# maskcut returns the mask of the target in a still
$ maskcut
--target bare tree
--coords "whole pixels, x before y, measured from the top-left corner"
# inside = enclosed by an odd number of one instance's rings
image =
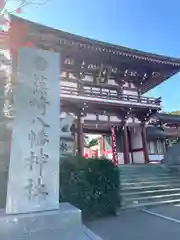
[[[10,33],[9,28],[10,24],[9,18],[9,14],[15,13],[19,13],[20,14],[24,8],[30,5],[43,5],[47,2],[50,0],[0,0],[0,71],[4,64],[10,66],[11,64],[11,57],[8,50],[12,49],[12,43],[10,40]],[[5,115],[10,117],[13,116],[13,110],[14,112],[13,105],[14,102],[12,82],[13,76],[14,73],[10,73],[8,77],[6,77],[6,82],[4,83],[5,87],[4,94],[4,110],[3,110]],[[2,83],[2,78],[0,75],[0,79]],[[18,29],[21,26],[17,26]],[[4,75],[3,78],[4,80]]]
[[[43,5],[49,0],[0,0],[0,15],[3,16],[4,14],[13,13],[21,13],[21,12],[23,8],[28,6],[29,5]]]
[[[29,6],[30,5],[43,5],[49,1],[50,0],[0,0],[0,50],[1,48],[2,42],[7,42],[8,34],[8,27],[10,22],[9,19],[9,14],[16,13],[16,14],[20,14],[24,8]]]

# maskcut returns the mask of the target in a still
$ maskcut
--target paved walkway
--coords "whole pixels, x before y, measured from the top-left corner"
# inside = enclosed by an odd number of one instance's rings
[[[86,224],[90,229],[103,238],[103,240],[161,240],[169,240],[171,239],[176,240],[180,240],[180,223],[178,223],[165,219],[155,216],[149,214],[141,211],[131,210],[127,210],[122,212],[122,214],[118,217],[110,217],[103,219],[97,220],[93,222]],[[178,215],[180,220],[180,207],[177,207],[176,211],[174,211],[175,206],[164,206],[164,213],[161,207],[157,207],[149,210],[153,211],[155,210],[160,211],[161,208],[161,214],[167,213],[173,216],[173,211],[176,212],[176,216]]]
[[[153,207],[148,208],[147,211],[151,212],[160,216],[162,215],[162,217],[164,216],[166,218],[170,220],[170,219],[180,223],[180,204],[175,204],[177,205],[165,205]]]

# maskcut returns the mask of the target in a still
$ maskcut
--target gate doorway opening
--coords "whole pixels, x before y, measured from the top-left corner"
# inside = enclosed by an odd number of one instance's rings
[[[113,159],[112,142],[112,138],[111,133],[99,134],[84,133],[84,157],[89,158],[97,157],[100,158],[105,158],[111,160]],[[122,158],[123,161],[123,139],[119,138],[116,138],[117,144],[118,159],[120,160]]]

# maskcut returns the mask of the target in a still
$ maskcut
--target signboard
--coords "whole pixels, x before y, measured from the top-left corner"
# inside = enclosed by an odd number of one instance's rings
[[[116,136],[114,127],[111,128],[112,138],[112,148],[113,162],[116,167],[118,164],[118,160],[117,149],[116,140]]]
[[[60,153],[62,157],[68,155],[75,155],[75,138],[72,133],[71,130],[71,128],[75,120],[75,117],[69,114],[68,115],[60,120],[61,124],[60,125]]]
[[[71,155],[75,155],[75,139],[73,138],[60,138],[60,152],[61,156]]]
[[[59,205],[59,130],[60,99],[59,95],[60,91],[60,56],[56,53],[42,50],[29,48],[20,48],[18,55],[17,78],[18,85],[15,94],[15,99],[16,117],[14,121],[13,128],[10,163],[7,197],[6,212],[9,214],[58,209]]]

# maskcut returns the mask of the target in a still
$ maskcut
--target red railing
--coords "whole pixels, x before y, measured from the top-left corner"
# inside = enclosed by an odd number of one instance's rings
[[[141,96],[125,94],[119,94],[117,90],[107,89],[92,87],[86,87],[82,89],[78,89],[74,87],[71,87],[61,86],[61,94],[66,95],[74,96],[78,96],[87,97],[104,99],[108,100],[112,100],[136,103],[148,104],[152,104],[158,106],[160,106],[161,102],[161,98],[154,98]]]

